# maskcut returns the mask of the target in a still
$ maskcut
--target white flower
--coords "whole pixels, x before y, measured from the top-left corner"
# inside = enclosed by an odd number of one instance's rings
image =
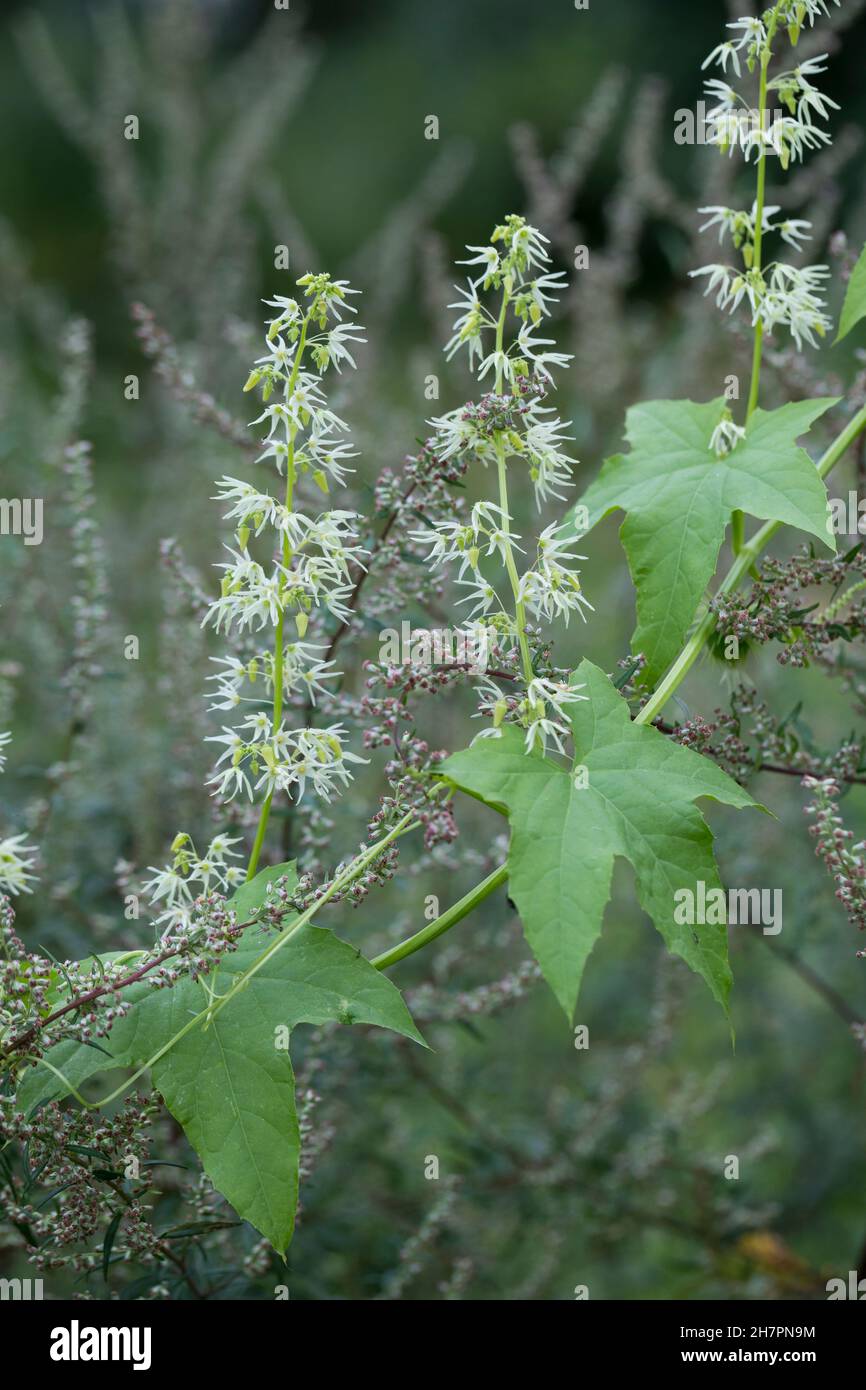
[[[532,301],[545,316],[550,314],[549,304],[559,302],[558,295],[554,296],[547,293],[548,290],[555,290],[561,292],[567,289],[567,279],[564,272],[552,272],[535,278],[529,283],[528,292]]]
[[[31,872],[39,849],[25,843],[26,835],[20,834],[0,839],[0,890],[9,892],[16,896],[19,892],[32,893],[31,883],[36,881],[36,876]]]
[[[254,743],[261,739],[271,738],[272,730],[271,718],[263,711],[259,711],[247,717],[239,727],[248,731],[247,743]]]
[[[530,266],[547,264],[551,260],[545,249],[550,240],[538,230],[520,219],[515,219],[513,228],[509,231],[505,231],[504,238],[511,253],[523,255]]]
[[[480,553],[475,555],[476,532],[472,526],[450,521],[440,521],[435,527],[409,532],[409,538],[418,544],[430,548],[425,559],[434,566],[460,561],[459,578],[463,576],[467,569],[476,569]]]
[[[524,749],[527,754],[531,753],[537,749],[546,755],[548,743],[552,741],[558,752],[564,755],[565,751],[564,740],[568,738],[570,731],[566,725],[546,717],[540,717],[531,721],[525,730]]]
[[[562,500],[564,494],[560,489],[572,487],[572,467],[575,460],[559,446],[573,437],[564,433],[566,426],[553,412],[545,409],[537,409],[531,412],[525,434],[526,450],[530,466],[530,473],[539,507],[550,495]],[[541,414],[552,415],[551,419],[540,419]]]
[[[712,433],[709,444],[709,449],[720,459],[734,450],[737,445],[746,435],[745,428],[736,424],[727,411]]]
[[[273,521],[277,505],[276,500],[271,494],[260,492],[248,483],[228,476],[223,476],[218,483],[219,490],[213,500],[230,501],[234,504],[223,515],[226,520],[238,519],[242,523],[253,520],[256,535],[260,534],[266,524]]]
[[[510,384],[513,384],[515,372],[515,362],[506,350],[496,349],[482,360],[477,375],[480,382],[492,369],[496,374],[501,374],[504,380]]]
[[[756,48],[762,47],[767,41],[767,32],[763,22],[759,19],[751,17],[744,17],[727,24],[727,27],[739,32],[737,36],[737,40],[734,45],[738,51],[750,45]]]
[[[740,211],[722,206],[707,206],[697,209],[703,215],[710,214],[707,221],[698,229],[702,232],[715,226],[719,226],[719,241],[721,245],[726,234],[730,235],[738,247],[744,241],[753,243],[755,236],[755,224],[757,213],[757,204],[753,203],[751,212]],[[774,205],[763,208],[762,231],[766,232],[773,229],[772,217],[781,209]]]
[[[740,62],[736,46],[730,41],[725,41],[717,46],[707,57],[701,66],[703,70],[715,62],[721,66],[722,70],[726,72],[729,60],[737,77],[741,76]]]
[[[554,340],[533,338],[531,326],[524,323],[519,332],[517,342],[517,350],[520,355],[532,362],[536,369],[543,378],[552,382],[549,366],[566,367],[573,359],[573,354],[538,351],[542,348],[555,345]]]
[[[149,897],[153,904],[165,899],[171,907],[181,902],[192,902],[192,893],[186,876],[173,867],[158,869],[150,865],[148,871],[154,874],[153,878],[142,885],[143,890]]]
[[[720,264],[709,264],[689,272],[690,277],[709,276],[707,286],[704,292],[705,297],[717,291],[716,303],[718,308],[726,308],[731,296],[731,285],[735,278],[735,274],[728,266]]]
[[[357,451],[352,450],[350,445],[344,441],[337,441],[312,435],[307,442],[305,453],[314,470],[323,470],[339,487],[345,484],[348,474],[354,471],[343,466],[341,460],[357,457]]]
[[[745,106],[743,99],[729,84],[719,79],[710,79],[705,82],[705,89],[708,100],[716,103],[706,114],[706,121],[708,125],[718,124],[733,115],[739,120],[742,113],[740,108]]]
[[[474,606],[469,613],[470,619],[487,614],[495,607],[502,612],[502,606],[497,592],[494,586],[479,574],[475,574],[469,579],[458,579],[457,583],[469,588],[470,592],[465,598],[459,599],[458,603],[474,602]]]
[[[492,245],[487,247],[469,245],[466,249],[476,253],[472,258],[462,260],[457,262],[458,264],[473,265],[482,265],[485,269],[476,284],[481,283],[489,275],[493,274],[498,270],[500,263],[500,255]]]
[[[802,69],[797,69],[797,76],[799,80],[800,92],[797,108],[797,116],[801,121],[809,122],[812,110],[822,119],[829,119],[831,110],[841,110],[838,104],[802,78]]]
[[[446,359],[450,360],[463,345],[467,346],[468,350],[470,370],[476,358],[481,358],[483,351],[483,330],[496,326],[480,302],[475,284],[468,280],[468,287],[465,291],[455,287],[464,298],[447,306],[462,311],[453,325],[453,335],[446,345],[445,350]]]
[[[788,219],[774,226],[779,232],[782,239],[796,250],[802,249],[801,242],[811,239],[811,233],[805,229],[811,229],[812,223],[801,219]]]
[[[568,569],[554,560],[542,559],[534,569],[528,570],[521,577],[518,595],[528,609],[549,621],[561,616],[569,627],[570,613],[579,613],[582,620],[587,621],[587,614],[583,611],[596,612],[582,590],[577,571]]]
[[[26,835],[20,834],[0,839],[0,891],[7,891],[15,895],[21,892],[28,893],[32,891],[30,884],[36,881],[36,875],[31,872],[38,854],[38,848],[25,843]],[[0,732],[0,750],[9,746],[13,738],[9,731]],[[0,751],[0,772],[4,771],[6,764],[6,755]]]
[[[348,349],[347,343],[366,343],[360,325],[339,323],[323,336],[322,351],[319,358],[324,369],[331,361],[339,373],[342,363],[348,363],[351,367],[356,368],[356,363]]]
[[[219,834],[212,839],[206,853],[206,857],[221,864],[227,856],[238,857],[231,847],[242,842],[240,837],[229,837],[223,834]]]
[[[535,678],[527,688],[527,698],[532,705],[541,702],[552,708],[558,716],[562,715],[567,705],[581,701],[586,701],[589,697],[579,693],[585,688],[584,684],[573,685],[563,682],[556,682],[546,678]]]

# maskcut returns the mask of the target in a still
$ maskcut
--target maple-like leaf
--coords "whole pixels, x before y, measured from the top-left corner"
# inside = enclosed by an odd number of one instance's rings
[[[69,1040],[51,1048],[52,1073],[39,1066],[25,1077],[17,1098],[23,1109],[79,1088],[89,1077],[112,1068],[149,1067],[154,1084],[201,1158],[205,1172],[242,1218],[248,1220],[283,1255],[291,1239],[297,1206],[300,1139],[288,1042],[296,1024],[370,1024],[389,1029],[424,1044],[398,989],[357,950],[326,929],[307,925],[294,932],[290,916],[283,927],[285,941],[255,973],[251,969],[280,936],[253,926],[245,932],[237,949],[225,956],[206,981],[217,1006],[210,1017],[206,1012],[211,999],[203,983],[184,978],[171,988],[155,990],[140,982],[122,992],[129,1011],[114,1025],[100,1050]],[[293,889],[298,880],[294,863],[266,869],[238,890],[232,902],[242,921],[264,900],[269,883],[284,877]],[[219,1002],[249,973],[249,981],[224,1005]]]
[[[584,660],[573,678],[589,698],[570,706],[574,743],[574,766],[567,767],[538,755],[525,755],[523,735],[513,726],[504,726],[499,738],[484,738],[446,760],[439,770],[451,783],[508,815],[511,833],[508,857],[509,893],[522,918],[526,937],[550,986],[569,1017],[573,1015],[585,963],[601,931],[615,859],[622,856],[634,866],[639,900],[670,948],[706,981],[713,995],[726,1011],[731,983],[725,925],[682,925],[675,920],[676,892],[703,883],[707,891],[720,887],[709,828],[694,801],[703,796],[740,808],[757,806],[748,793],[708,759],[675,743],[651,727],[633,723],[628,705],[599,668]]]
[[[626,433],[631,452],[609,458],[581,500],[591,527],[616,508],[627,513],[620,532],[635,585],[638,621],[631,647],[647,657],[646,682],[655,683],[678,654],[713,574],[732,513],[736,509],[761,520],[777,520],[810,533],[835,550],[825,486],[810,456],[795,442],[835,401],[830,398],[792,403],[773,411],[755,410],[745,436],[729,454],[718,459],[709,442],[726,409],[723,397],[703,404],[685,400],[647,402],[628,410]]]

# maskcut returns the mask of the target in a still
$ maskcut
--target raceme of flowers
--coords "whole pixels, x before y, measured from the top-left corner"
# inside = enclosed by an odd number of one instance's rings
[[[304,640],[312,611],[323,610],[341,622],[350,620],[348,602],[363,554],[355,529],[357,513],[336,509],[310,515],[295,506],[295,484],[306,477],[325,495],[345,481],[352,453],[348,425],[330,409],[321,385],[329,367],[355,366],[350,345],[363,341],[360,326],[342,319],[351,309],[348,284],[323,275],[305,275],[298,283],[308,304],[281,295],[267,302],[277,313],[269,322],[265,354],[257,360],[244,389],[261,388],[264,410],[253,423],[267,426],[260,461],[270,460],[286,481],[282,498],[233,476],[220,479],[217,499],[229,504],[224,516],[235,524],[236,539],[222,568],[221,592],[205,616],[218,633],[258,634],[267,629],[269,640],[251,655],[218,657],[210,708],[223,711],[245,708],[245,717],[210,740],[223,746],[211,782],[219,798],[283,791],[300,798],[309,785],[327,801],[351,779],[349,764],[363,761],[344,747],[344,730],[338,723],[323,729],[290,729],[282,718],[284,702],[300,694],[312,704],[336,673],[318,645]],[[275,554],[269,561],[256,558],[250,548],[262,536]],[[287,617],[293,622],[293,636],[284,629]]]
[[[493,724],[481,735],[496,737],[506,716],[525,728],[525,750],[546,749],[549,741],[561,751],[568,732],[564,707],[583,696],[563,681],[536,674],[527,639],[527,616],[548,621],[592,609],[581,588],[573,529],[555,524],[546,527],[535,543],[535,557],[521,574],[516,557],[527,554],[508,509],[507,466],[513,460],[528,472],[539,508],[551,496],[562,500],[571,482],[573,459],[566,451],[567,427],[543,402],[553,383],[551,368],[566,367],[572,356],[555,351],[555,342],[536,332],[566,284],[562,272],[550,272],[545,236],[513,214],[495,229],[487,246],[469,246],[470,258],[460,263],[481,268],[452,307],[460,311],[445,351],[449,358],[464,347],[479,381],[493,376],[493,390],[479,399],[432,421],[435,449],[445,459],[477,462],[498,472],[498,499],[476,502],[467,521],[441,520],[431,527],[411,533],[412,540],[426,547],[433,566],[454,567],[457,586],[465,588],[470,620],[485,622],[506,650],[520,649],[524,694],[506,700],[491,679],[483,678],[477,683],[486,708],[493,712]],[[511,592],[507,602],[487,572],[493,558]]]
[[[192,922],[196,901],[212,891],[230,896],[245,880],[244,869],[228,861],[240,857],[233,847],[241,841],[221,834],[213,838],[202,856],[198,854],[192,838],[187,833],[179,833],[172,845],[172,862],[162,869],[150,868],[153,877],[142,885],[153,909],[164,907],[155,921],[166,929],[187,926]]]
[[[713,205],[699,210],[709,218],[701,230],[718,226],[720,245],[728,238],[742,257],[742,267],[713,262],[690,273],[707,279],[706,294],[715,294],[717,307],[733,312],[745,299],[751,311],[753,324],[771,334],[776,327],[787,327],[800,349],[804,341],[814,347],[832,325],[822,296],[830,271],[823,265],[800,268],[779,260],[762,264],[763,238],[773,232],[796,251],[810,238],[810,222],[779,216],[780,207],[763,205],[763,168],[769,158],[777,158],[783,170],[810,150],[830,145],[830,135],[821,125],[838,106],[811,81],[825,71],[826,54],[812,57],[770,78],[769,71],[774,42],[785,34],[795,49],[803,26],[830,12],[821,0],[780,0],[759,18],[744,17],[728,25],[734,34],[710,52],[702,67],[716,65],[739,82],[747,74],[761,74],[757,110],[727,79],[709,78],[705,91],[713,104],[706,114],[708,141],[727,153],[739,148],[748,163],[754,152],[759,168],[759,197],[748,211]]]

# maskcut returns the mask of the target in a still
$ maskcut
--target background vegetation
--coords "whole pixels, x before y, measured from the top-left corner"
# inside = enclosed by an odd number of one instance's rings
[[[575,244],[591,249],[563,311],[559,337],[576,358],[557,404],[575,426],[579,489],[620,442],[625,407],[646,395],[717,395],[727,372],[747,373],[748,343],[703,301],[686,272],[709,259],[695,206],[723,201],[734,168],[712,151],[674,144],[674,112],[698,99],[700,62],[729,16],[724,4],[599,0],[579,14],[567,0],[529,6],[513,0],[337,2],[276,12],[265,1],[141,3],[7,5],[0,37],[0,381],[2,494],[45,497],[46,541],[39,548],[0,538],[0,726],[15,731],[0,817],[42,845],[41,890],[19,904],[22,935],[62,956],[139,944],[146,925],[124,921],[121,891],[135,872],[161,860],[177,828],[209,835],[203,685],[209,646],[198,630],[196,584],[210,590],[220,524],[211,479],[244,468],[242,383],[256,349],[262,299],[311,267],[350,277],[363,291],[369,346],[340,403],[360,444],[359,496],[371,513],[374,478],[415,450],[430,412],[459,405],[469,385],[442,360],[453,260],[511,210],[524,212],[550,235],[559,264],[570,270]],[[780,938],[734,930],[736,1052],[699,981],[665,958],[622,870],[578,1008],[592,1045],[579,1052],[551,994],[538,982],[505,895],[395,973],[436,1051],[423,1057],[393,1038],[309,1032],[301,1050],[308,1143],[302,1216],[286,1274],[244,1229],[179,1242],[191,1281],[143,1266],[49,1273],[48,1294],[270,1298],[280,1282],[297,1298],[569,1299],[581,1284],[596,1298],[822,1297],[825,1281],[858,1266],[866,1242],[864,1052],[853,1025],[866,1017],[866,992],[856,938],[809,839],[799,778],[761,773],[751,788],[777,819],[712,814],[725,881],[783,889],[785,918]],[[862,185],[864,5],[844,0],[844,29],[830,35],[830,94],[842,104],[832,149],[790,180],[786,194],[818,224],[810,256],[841,227],[858,250],[866,231]],[[371,955],[421,924],[427,893],[446,906],[499,860],[494,817],[460,807],[462,837],[353,909],[334,908],[332,924]],[[853,679],[779,666],[772,643],[738,671],[808,748],[861,739],[863,710],[856,643],[845,658]],[[610,671],[627,654],[634,607],[614,520],[587,538],[584,580],[596,617],[561,634],[561,662],[586,654]],[[378,756],[327,825],[286,826],[286,843],[330,866],[354,848],[381,783]],[[153,1156],[191,1167],[157,1169],[156,1225],[230,1211],[194,1186],[194,1166],[170,1121],[156,1127]],[[806,357],[774,347],[766,389],[825,394],[861,368],[848,344]],[[688,681],[673,719],[728,706],[730,679],[709,661]],[[419,718],[435,746],[462,747],[469,738],[460,697],[437,696]],[[80,438],[92,442],[95,505],[76,494],[65,450]],[[376,654],[375,624],[343,643],[340,662],[362,694],[361,659]],[[136,335],[131,303],[144,303],[177,346]],[[25,1271],[15,1231],[0,1227],[0,1273]],[[852,786],[842,806],[856,839],[864,833],[864,789]],[[293,273],[274,269],[274,246],[289,246]],[[140,116],[140,140],[123,140],[123,118]],[[439,405],[424,398],[428,373],[440,376]],[[740,1156],[739,1181],[722,1177],[726,1155]],[[123,660],[126,635],[139,637],[140,660]],[[439,1156],[440,1181],[424,1179],[425,1156]],[[440,119],[438,142],[423,138],[428,114]],[[123,394],[130,373],[141,379],[138,401]],[[847,248],[837,235],[833,264],[844,267]]]

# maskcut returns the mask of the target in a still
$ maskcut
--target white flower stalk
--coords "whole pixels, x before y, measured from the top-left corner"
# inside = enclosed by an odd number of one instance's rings
[[[347,297],[358,292],[324,274],[304,276],[297,282],[306,303],[282,295],[266,302],[277,312],[269,322],[265,352],[256,362],[244,390],[261,389],[264,410],[253,423],[267,427],[259,462],[270,461],[285,482],[283,496],[229,475],[219,480],[217,499],[228,504],[225,517],[235,525],[236,537],[222,566],[221,592],[204,618],[219,632],[269,634],[250,658],[218,658],[210,709],[250,711],[247,718],[210,740],[225,746],[209,782],[218,798],[263,795],[261,816],[248,872],[255,872],[274,794],[283,791],[299,799],[309,786],[326,801],[351,780],[350,764],[363,761],[345,750],[343,727],[292,730],[283,723],[285,703],[300,696],[313,703],[338,673],[323,656],[323,647],[305,640],[311,613],[329,614],[340,622],[350,621],[349,602],[364,552],[357,539],[357,513],[338,509],[317,512],[296,507],[296,484],[307,478],[323,495],[345,482],[352,457],[348,425],[329,407],[322,384],[329,367],[355,366],[350,345],[364,341],[360,327],[342,316],[355,313]],[[263,554],[251,553],[258,541]]]
[[[820,0],[779,0],[758,19],[747,17],[728,25],[734,36],[714,49],[703,66],[717,65],[740,80],[744,63],[750,75],[759,70],[757,110],[726,80],[714,78],[706,82],[707,95],[715,103],[707,114],[710,141],[726,151],[740,150],[748,163],[754,153],[757,163],[757,196],[749,212],[723,207],[701,208],[710,217],[702,229],[718,225],[720,245],[728,237],[743,259],[741,268],[722,263],[706,265],[690,273],[707,279],[706,294],[715,293],[718,307],[733,312],[745,300],[749,305],[757,342],[762,332],[785,326],[800,350],[804,342],[815,347],[831,326],[820,284],[829,272],[824,266],[802,271],[781,261],[763,263],[764,236],[777,232],[783,242],[798,251],[810,235],[810,224],[802,219],[777,218],[780,208],[765,206],[766,160],[777,157],[783,170],[809,150],[831,144],[830,134],[820,126],[839,107],[816,87],[812,79],[825,71],[824,55],[809,58],[791,69],[769,77],[774,43],[785,34],[795,48],[802,28],[830,11]],[[756,368],[760,365],[760,345],[756,347]],[[757,371],[753,373],[753,389],[757,381]],[[750,399],[750,414],[756,401]]]
[[[36,875],[32,872],[38,853],[37,847],[26,844],[26,835],[20,834],[0,838],[0,891],[14,895],[32,892],[31,884],[36,881]],[[11,741],[11,734],[7,732],[0,732],[0,750],[7,748]],[[5,753],[0,752],[0,773],[5,769],[7,759]]]
[[[195,899],[204,894],[215,891],[229,895],[244,881],[245,873],[241,867],[227,861],[241,857],[233,847],[241,841],[221,834],[213,838],[201,857],[188,833],[180,833],[172,844],[172,862],[161,869],[148,866],[153,877],[141,886],[152,908],[162,908],[154,921],[169,931],[181,926],[186,927],[191,924]]]
[[[464,347],[479,382],[492,377],[492,392],[431,422],[439,455],[496,469],[498,497],[475,504],[468,522],[443,520],[434,527],[412,533],[412,540],[429,547],[428,560],[435,567],[453,567],[456,583],[468,592],[458,602],[470,605],[469,621],[482,621],[496,633],[499,646],[518,663],[524,689],[504,700],[492,682],[480,681],[476,687],[493,714],[493,725],[480,736],[497,737],[506,716],[524,728],[526,751],[545,750],[550,742],[561,753],[569,730],[561,715],[564,704],[583,697],[575,690],[535,672],[527,631],[528,616],[550,620],[589,610],[574,562],[582,558],[569,548],[575,538],[555,525],[547,527],[537,542],[535,560],[521,574],[517,558],[532,551],[512,529],[507,480],[508,463],[528,473],[539,507],[550,498],[564,499],[575,460],[567,453],[567,426],[542,401],[553,384],[553,369],[568,367],[570,355],[557,352],[555,342],[538,330],[566,285],[564,274],[551,271],[546,238],[519,216],[510,216],[495,229],[487,246],[469,246],[466,265],[480,269],[452,307],[460,311],[445,351],[449,359]]]

